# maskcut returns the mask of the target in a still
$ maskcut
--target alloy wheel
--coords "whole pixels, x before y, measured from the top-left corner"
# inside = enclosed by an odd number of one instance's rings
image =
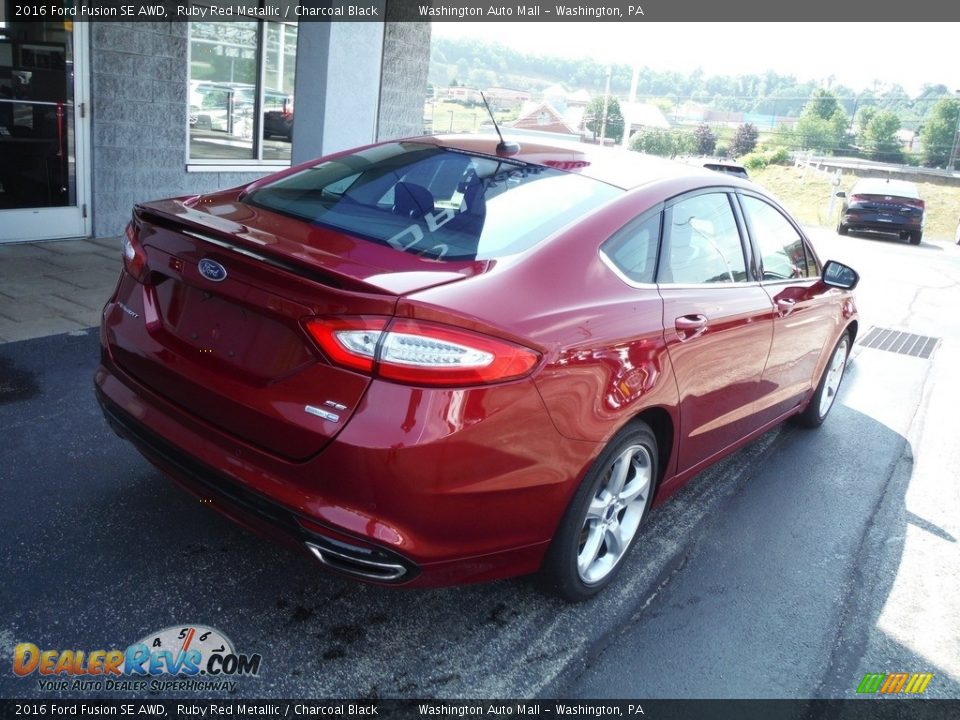
[[[846,336],[838,345],[830,361],[826,376],[823,390],[820,397],[819,414],[821,418],[825,417],[831,408],[841,383],[847,359],[849,340]]]
[[[583,583],[594,584],[601,581],[611,573],[628,549],[646,509],[648,497],[653,485],[653,464],[649,450],[641,444],[631,444],[615,457],[588,506],[581,529],[577,555],[577,571]]]

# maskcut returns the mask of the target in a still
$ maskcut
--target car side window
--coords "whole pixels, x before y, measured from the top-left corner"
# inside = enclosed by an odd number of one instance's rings
[[[656,266],[656,257],[659,241],[662,213],[657,213],[652,216],[637,218],[626,225],[602,244],[601,251],[612,264],[629,280],[636,283],[653,283]]]
[[[709,193],[682,200],[674,205],[669,214],[670,221],[666,229],[657,280],[661,283],[692,284],[741,282],[748,279],[741,237],[729,197],[726,193]]]
[[[777,280],[809,277],[811,264],[815,265],[811,256],[808,260],[802,237],[795,228],[775,207],[764,201],[751,196],[741,196],[742,206],[748,219],[752,235],[757,247],[762,265],[762,280]]]

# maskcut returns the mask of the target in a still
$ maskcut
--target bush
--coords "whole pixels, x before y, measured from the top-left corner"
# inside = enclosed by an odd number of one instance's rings
[[[737,156],[739,156],[753,152],[755,148],[759,134],[757,128],[752,124],[746,123],[739,126],[734,135],[731,146],[731,151]]]
[[[789,151],[783,147],[761,152],[748,153],[740,158],[740,163],[749,170],[760,170],[765,168],[769,165],[789,165],[791,162],[791,157]]]
[[[698,140],[694,133],[683,131],[674,131],[672,136],[673,146],[672,156],[681,155],[691,155],[700,154],[698,147]]]
[[[766,153],[768,164],[785,165],[791,164],[791,157],[789,152],[786,148],[780,147]]]
[[[769,164],[765,153],[749,153],[739,159],[740,163],[747,169],[752,171],[761,170],[767,167]]]
[[[695,150],[698,155],[709,156],[715,153],[717,141],[717,136],[709,126],[705,123],[701,123],[694,131],[693,135]]]
[[[642,128],[631,137],[629,145],[630,149],[648,154],[669,157],[675,155],[675,148],[674,139],[669,131],[650,128]]]

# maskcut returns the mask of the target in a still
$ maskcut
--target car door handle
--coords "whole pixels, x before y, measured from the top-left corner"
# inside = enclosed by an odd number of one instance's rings
[[[777,305],[780,317],[785,317],[792,313],[796,306],[796,300],[788,298],[777,299]]]
[[[686,340],[701,334],[706,330],[708,323],[708,317],[698,314],[692,314],[679,317],[675,319],[675,328],[681,340]]]

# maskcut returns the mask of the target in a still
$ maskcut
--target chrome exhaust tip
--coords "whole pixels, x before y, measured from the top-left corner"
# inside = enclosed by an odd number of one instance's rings
[[[340,573],[367,580],[383,582],[397,582],[405,578],[410,572],[407,566],[387,558],[385,553],[349,545],[344,543],[327,541],[322,545],[308,540],[305,544],[309,551],[325,566]]]

